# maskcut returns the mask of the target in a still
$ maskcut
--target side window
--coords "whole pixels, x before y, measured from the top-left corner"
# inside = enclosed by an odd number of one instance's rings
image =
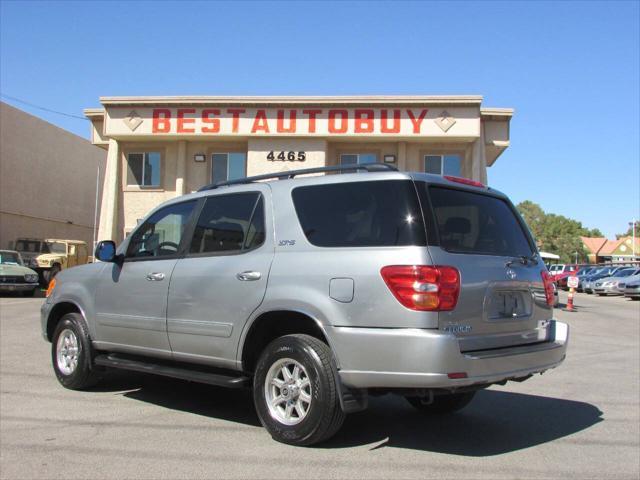
[[[195,205],[196,201],[189,201],[168,206],[156,212],[139,227],[133,234],[128,247],[126,258],[159,257],[170,256],[178,253],[183,234]]]
[[[256,192],[212,196],[207,199],[198,220],[188,253],[197,254],[231,252],[238,252],[254,248],[262,244],[265,238],[264,225],[264,210],[262,196]]]
[[[403,180],[390,180],[386,181],[369,181],[316,185],[294,188],[292,195],[297,215],[304,234],[311,244],[322,247],[362,247],[387,246],[426,245],[425,229],[415,187],[411,181]]]

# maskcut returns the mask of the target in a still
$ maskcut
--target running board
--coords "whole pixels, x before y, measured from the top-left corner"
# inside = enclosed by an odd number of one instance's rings
[[[95,357],[94,361],[96,365],[159,375],[201,383],[230,388],[242,388],[250,386],[250,378],[243,376],[236,376],[217,373],[213,373],[194,368],[184,368],[138,359],[134,359],[124,355],[116,354],[112,353],[99,355]]]

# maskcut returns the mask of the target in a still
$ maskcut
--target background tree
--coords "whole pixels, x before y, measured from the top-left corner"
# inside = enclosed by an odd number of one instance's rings
[[[534,236],[539,249],[559,255],[561,263],[575,263],[577,251],[577,259],[579,263],[586,262],[588,253],[581,240],[580,236],[595,237],[604,237],[598,229],[589,229],[582,226],[581,222],[559,215],[547,213],[537,204],[527,200],[520,203],[517,207]]]
[[[623,237],[632,236],[632,227],[631,224],[625,233],[616,234],[616,239],[619,239]],[[640,221],[636,221],[635,227],[635,234],[636,238],[640,238]]]

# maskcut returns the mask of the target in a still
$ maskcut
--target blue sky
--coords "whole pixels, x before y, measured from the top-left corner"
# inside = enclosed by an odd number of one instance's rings
[[[529,198],[547,211],[572,217],[591,228],[599,227],[608,237],[627,229],[632,217],[640,218],[640,32],[640,2],[455,2],[331,3],[97,2],[17,2],[0,1],[0,92],[52,109],[82,116],[82,108],[99,106],[98,97],[107,95],[448,94],[482,94],[485,106],[516,108],[511,127],[511,146],[489,170],[489,184],[508,193],[515,203]],[[46,113],[4,98],[3,100],[75,133],[88,138],[87,121]]]

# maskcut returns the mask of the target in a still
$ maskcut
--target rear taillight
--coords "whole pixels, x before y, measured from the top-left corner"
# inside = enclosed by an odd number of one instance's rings
[[[545,291],[547,305],[554,306],[554,287],[552,277],[546,270],[542,270],[541,274]]]
[[[388,287],[401,304],[410,309],[421,311],[449,311],[454,309],[458,299],[460,288],[460,274],[456,268],[447,266],[397,265],[382,267],[381,274]]]

